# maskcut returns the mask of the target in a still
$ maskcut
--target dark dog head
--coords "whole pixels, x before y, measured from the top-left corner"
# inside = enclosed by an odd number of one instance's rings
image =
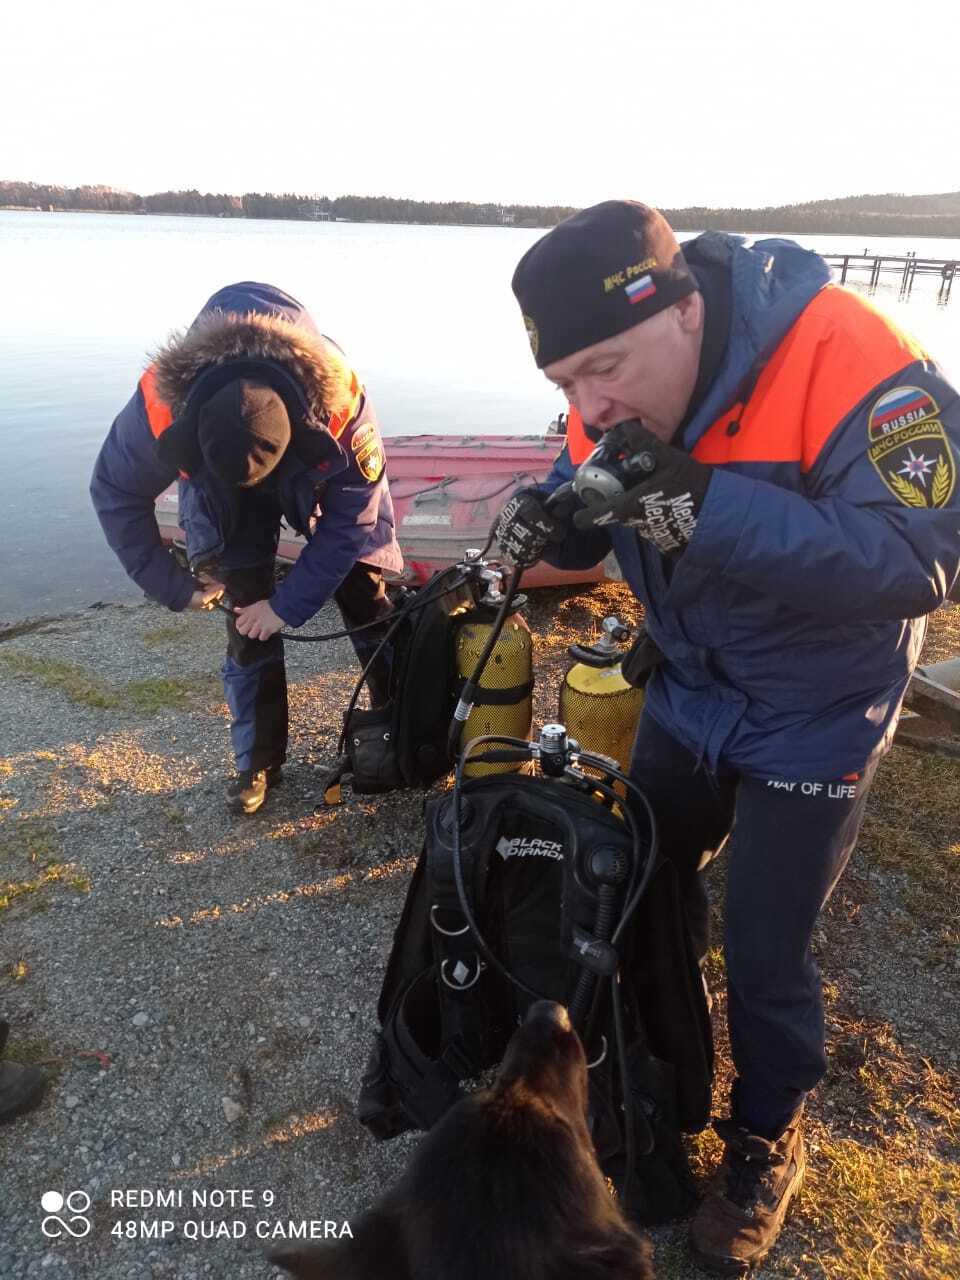
[[[280,1250],[270,1260],[305,1280],[481,1280],[652,1280],[648,1246],[624,1219],[600,1172],[586,1126],[587,1072],[583,1049],[563,1007],[543,1000],[533,1005],[511,1040],[493,1087],[473,1094],[453,1107],[424,1139],[403,1178],[357,1221],[352,1239],[308,1250]]]

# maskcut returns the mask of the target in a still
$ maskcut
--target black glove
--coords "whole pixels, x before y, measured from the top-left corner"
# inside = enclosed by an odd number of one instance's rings
[[[644,688],[653,671],[664,659],[663,653],[649,635],[644,627],[641,627],[637,639],[622,659],[620,665],[621,674],[626,682],[636,688]]]
[[[609,502],[589,505],[574,515],[574,525],[581,529],[600,527],[616,522],[636,529],[637,533],[665,553],[682,550],[693,536],[712,475],[712,467],[699,462],[688,454],[660,441],[638,422],[631,421],[612,428],[603,443],[630,456],[642,451],[653,456],[656,465],[642,480]]]
[[[520,490],[511,497],[502,510],[496,522],[495,536],[502,555],[519,569],[529,567],[538,562],[549,541],[562,541],[564,534],[563,524],[546,510],[545,501],[547,496],[540,496],[537,491]]]

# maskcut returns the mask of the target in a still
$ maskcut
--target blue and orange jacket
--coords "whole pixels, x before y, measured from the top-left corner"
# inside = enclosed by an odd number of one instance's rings
[[[858,771],[888,747],[925,634],[927,615],[943,603],[960,573],[960,405],[957,393],[922,349],[858,295],[830,284],[823,259],[790,241],[769,239],[747,246],[742,237],[707,233],[711,255],[726,255],[732,275],[731,333],[721,367],[683,434],[682,447],[715,468],[694,536],[668,576],[660,553],[625,526],[569,535],[548,557],[560,567],[588,567],[613,548],[626,580],[644,605],[647,630],[666,656],[647,686],[647,713],[712,768],[723,762],[754,777],[825,781]],[[553,489],[574,473],[567,448],[543,488]],[[591,447],[575,425],[569,445],[579,459]]]
[[[243,281],[214,293],[185,334],[177,335],[162,349],[141,378],[132,397],[116,419],[95,463],[90,494],[108,541],[128,573],[149,596],[175,610],[185,609],[196,584],[163,548],[154,513],[155,498],[179,476],[179,513],[191,562],[230,555],[230,498],[205,470],[191,426],[191,413],[226,377],[265,376],[285,395],[294,428],[293,444],[272,478],[286,522],[309,540],[270,603],[288,625],[299,626],[323,606],[358,560],[397,572],[402,568],[378,425],[368,394],[334,342],[320,334],[305,309],[289,295],[269,285]]]

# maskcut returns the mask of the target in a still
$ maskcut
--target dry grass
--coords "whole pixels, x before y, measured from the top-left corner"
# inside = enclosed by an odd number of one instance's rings
[[[45,908],[47,891],[53,886],[60,885],[85,893],[91,890],[91,880],[76,863],[61,860],[61,843],[54,829],[43,819],[28,817],[6,820],[0,828],[0,912],[8,910],[16,902],[29,903],[35,908]],[[26,968],[18,974],[15,967],[10,974],[15,980],[26,975]]]
[[[73,664],[64,661],[34,657],[21,651],[0,654],[0,662],[9,674],[25,678],[62,693],[72,701],[95,708],[112,709],[117,705],[116,696],[98,677]]]
[[[47,658],[38,658],[20,651],[0,654],[0,663],[10,674],[24,678],[61,693],[75,703],[99,709],[126,710],[149,715],[170,708],[208,707],[212,701],[220,701],[219,682],[215,677],[148,678],[116,686],[106,683],[96,675],[75,664]]]
[[[154,649],[164,647],[168,645],[182,645],[184,634],[182,625],[178,622],[148,629],[143,633],[142,642],[145,647]]]
[[[861,1020],[846,1022],[834,1039],[830,1077],[822,1092],[830,1105],[827,1120],[815,1112],[807,1129],[812,1158],[808,1180],[792,1232],[801,1243],[800,1258],[814,1265],[807,1274],[828,1276],[833,1280],[860,1280],[860,1276],[933,1280],[960,1275],[960,1078],[954,1073],[939,1071],[900,1041],[893,1027]]]
[[[960,953],[960,761],[923,754],[905,747],[894,749],[880,767],[861,835],[859,856],[865,864],[890,876],[900,902],[915,926],[918,954],[928,967],[952,963]]]

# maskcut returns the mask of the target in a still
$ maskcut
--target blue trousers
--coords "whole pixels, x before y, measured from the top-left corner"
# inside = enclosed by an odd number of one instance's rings
[[[772,1139],[779,1137],[801,1110],[806,1095],[826,1072],[821,976],[810,949],[815,922],[841,875],[854,848],[876,764],[854,778],[794,782],[754,779],[725,768],[712,774],[645,712],[638,728],[631,765],[631,778],[645,791],[658,819],[661,853],[676,864],[691,937],[702,963],[709,948],[709,905],[705,883],[705,868],[726,843],[728,852],[724,940],[731,1049],[736,1075],[731,1098],[731,1115],[750,1132]]]

